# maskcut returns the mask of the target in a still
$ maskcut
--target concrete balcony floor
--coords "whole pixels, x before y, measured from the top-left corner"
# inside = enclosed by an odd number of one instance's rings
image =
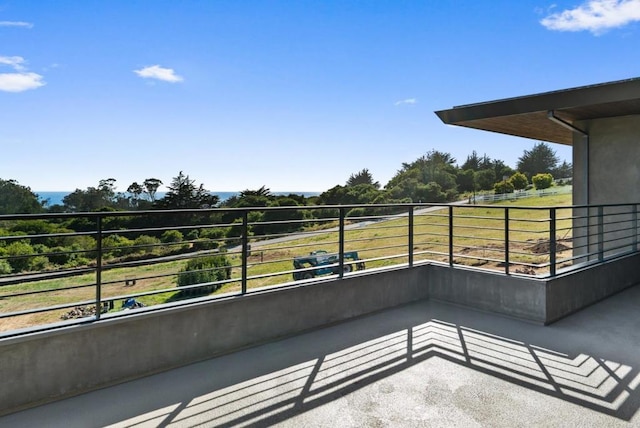
[[[220,426],[347,427],[459,427],[578,426],[583,427],[640,426],[640,287],[636,286],[547,327],[431,301],[422,301],[140,379],[16,413],[0,418],[0,426],[15,427],[166,427]]]

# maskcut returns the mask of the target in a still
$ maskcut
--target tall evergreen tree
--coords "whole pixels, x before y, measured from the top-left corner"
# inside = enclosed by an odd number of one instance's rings
[[[346,183],[346,186],[351,187],[356,186],[360,184],[367,184],[372,185],[376,188],[379,188],[380,186],[379,182],[374,182],[373,177],[367,168],[366,168],[350,176]]]
[[[549,145],[543,142],[540,142],[535,144],[531,150],[525,150],[523,154],[519,159],[517,165],[517,170],[526,175],[529,180],[535,175],[541,173],[552,173],[556,167],[559,161],[555,151],[551,149]]]
[[[218,195],[213,195],[201,185],[195,186],[195,180],[191,180],[189,176],[180,171],[178,175],[172,179],[171,183],[168,187],[168,191],[164,198],[157,201],[157,206],[163,209],[183,209],[206,208],[214,206],[220,201]]]

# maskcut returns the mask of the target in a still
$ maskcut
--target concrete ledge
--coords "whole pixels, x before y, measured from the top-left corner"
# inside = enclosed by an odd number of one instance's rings
[[[544,281],[527,277],[509,276],[495,272],[482,271],[457,267],[453,268],[443,266],[431,265],[428,277],[429,298],[439,300],[481,310],[493,312],[542,324],[546,322],[546,285]]]
[[[445,266],[431,265],[427,277],[429,298],[543,324],[549,324],[627,288],[640,283],[640,254],[633,254],[608,261],[598,265],[586,266],[552,278],[533,278],[507,275],[495,272],[474,270],[457,267],[453,269]]]
[[[640,283],[640,254],[631,255],[608,261],[602,264],[592,266],[556,277],[547,281],[546,301],[547,313],[546,322],[551,323],[625,289]]]
[[[421,268],[390,270],[373,274],[358,274],[340,280],[296,285],[282,289],[255,293],[245,296],[204,302],[188,306],[159,310],[36,334],[0,340],[0,378],[3,384],[0,390],[0,415],[24,408],[202,360],[238,349],[428,297],[424,282],[427,266]]]

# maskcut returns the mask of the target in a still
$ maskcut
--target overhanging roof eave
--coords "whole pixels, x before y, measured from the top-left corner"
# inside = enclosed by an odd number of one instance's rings
[[[538,94],[458,106],[451,109],[436,111],[436,113],[445,124],[456,124],[462,121],[539,112],[544,112],[550,110],[566,110],[588,106],[619,102],[640,98],[640,78],[626,80],[549,92]]]
[[[640,114],[640,78],[626,80],[506,99],[465,105],[434,112],[443,123],[521,137],[563,144],[572,145],[573,137],[572,132],[547,118],[547,112],[553,111],[569,123],[581,120],[636,114]]]

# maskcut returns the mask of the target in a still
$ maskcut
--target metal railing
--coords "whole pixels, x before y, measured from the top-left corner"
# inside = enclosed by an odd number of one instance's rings
[[[142,306],[153,309],[245,294],[272,287],[285,287],[313,280],[294,281],[293,277],[338,279],[360,274],[357,270],[364,268],[368,271],[433,263],[535,277],[548,277],[638,251],[638,204],[585,206],[536,207],[444,204],[395,204],[390,205],[297,206],[291,207],[25,215],[0,215],[0,337],[135,313]],[[294,265],[293,260],[302,256],[313,261],[310,266]]]

